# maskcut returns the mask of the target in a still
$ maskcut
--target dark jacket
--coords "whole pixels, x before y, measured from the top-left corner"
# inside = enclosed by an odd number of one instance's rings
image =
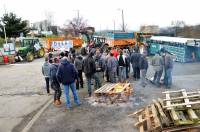
[[[65,59],[64,58],[58,68],[57,74],[56,74],[58,81],[64,85],[67,85],[75,82],[75,78],[76,80],[78,76],[78,74],[73,64],[72,64],[68,61]]]
[[[51,64],[50,69],[50,80],[53,81],[57,81],[57,77],[56,76],[58,70],[58,66],[60,65],[57,64]]]
[[[94,73],[95,75],[96,69],[95,62],[92,56],[92,54],[89,54],[83,61],[84,72],[87,77],[92,76]]]
[[[141,67],[138,67],[142,70],[145,70],[143,69],[147,70],[148,68],[148,62],[146,57],[142,55],[140,58],[139,62],[139,66]]]
[[[131,56],[131,60],[132,66],[136,68],[137,67],[139,67],[139,63],[141,55],[140,53],[134,52],[133,52]]]
[[[171,55],[167,54],[165,57],[165,63],[164,61],[165,64],[165,68],[168,69],[174,68],[173,67],[173,59]]]
[[[94,58],[95,62],[96,71],[99,72],[103,72],[105,69],[105,60],[103,56],[101,55],[98,56],[97,54]]]
[[[79,71],[83,69],[83,58],[81,56],[77,56],[79,57],[76,57],[74,64],[77,70],[79,70]]]

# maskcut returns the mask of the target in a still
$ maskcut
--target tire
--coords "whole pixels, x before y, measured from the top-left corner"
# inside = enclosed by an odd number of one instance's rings
[[[32,54],[34,53],[28,52],[26,56],[26,59],[28,62],[32,62],[34,59],[34,55]]]
[[[40,48],[42,49],[38,50],[37,54],[38,58],[44,57],[45,53],[45,52],[44,48]]]

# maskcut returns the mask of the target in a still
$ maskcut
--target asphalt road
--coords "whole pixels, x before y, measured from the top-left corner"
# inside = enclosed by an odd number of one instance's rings
[[[151,102],[153,98],[163,97],[161,93],[167,89],[161,88],[157,88],[150,83],[144,88],[140,86],[139,82],[134,81],[130,81],[134,89],[134,93],[130,99],[129,103],[124,105],[100,106],[96,106],[89,103],[87,96],[87,88],[82,89],[78,92],[82,105],[78,107],[74,105],[73,109],[71,111],[67,111],[65,105],[66,101],[65,100],[64,95],[62,95],[62,106],[58,108],[51,103],[47,108],[37,120],[31,128],[29,132],[100,132],[133,132],[137,130],[133,126],[135,120],[126,116],[129,114]],[[0,113],[0,132],[20,132],[30,121],[46,103],[49,99],[53,99],[53,96],[46,96],[46,90],[44,89],[45,83],[41,73],[41,67],[43,63],[44,59],[42,58],[30,63],[24,63],[2,66],[0,66],[0,106],[1,104]],[[173,85],[172,90],[180,89],[184,88],[190,90],[195,89],[199,89],[200,83],[200,63],[175,63],[173,74]],[[150,77],[154,74],[151,66],[146,76]]]
[[[8,65],[0,65],[0,120],[0,132],[17,132],[16,127],[18,130],[23,128],[40,108],[47,102],[50,97],[46,95],[46,92],[44,88],[44,81],[41,72],[41,67],[43,63],[44,59],[42,58],[34,61],[30,63],[23,63]]]

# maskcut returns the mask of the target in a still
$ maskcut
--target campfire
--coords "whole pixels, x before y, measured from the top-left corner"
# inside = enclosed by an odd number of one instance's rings
[[[95,102],[102,103],[110,104],[117,103],[126,102],[128,101],[130,96],[133,91],[133,89],[130,84],[131,83],[117,83],[115,84],[106,84],[100,88],[95,91],[94,94],[95,98]]]

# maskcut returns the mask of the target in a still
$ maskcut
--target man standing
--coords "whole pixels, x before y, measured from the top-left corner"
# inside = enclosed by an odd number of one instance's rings
[[[55,91],[54,96],[54,105],[56,106],[60,106],[61,104],[60,98],[62,93],[60,85],[56,76],[58,69],[59,63],[58,65],[59,61],[57,58],[54,58],[54,63],[51,65],[50,70],[50,76],[51,88]]]
[[[156,86],[160,87],[160,81],[163,71],[163,66],[164,64],[163,59],[158,52],[157,52],[153,58],[152,61],[152,65],[155,72],[153,82]]]
[[[102,54],[101,53],[99,48],[96,49],[96,54],[94,58],[95,62],[96,69],[96,73],[99,79],[101,84],[102,84],[104,80],[104,76],[105,64],[105,60]]]
[[[112,53],[110,53],[110,57],[108,59],[107,65],[109,76],[109,81],[112,83],[116,83],[116,78],[117,72],[118,62],[116,58],[114,57]]]
[[[51,64],[47,61],[49,61],[49,58],[47,57],[45,57],[45,62],[42,67],[42,73],[45,78],[46,86],[47,94],[50,95],[49,82],[50,72],[50,68]],[[52,61],[51,59],[50,63]]]
[[[83,60],[84,72],[87,79],[88,91],[89,96],[90,98],[92,94],[91,81],[92,78],[95,79],[96,86],[99,88],[101,87],[101,84],[99,79],[95,73],[96,73],[96,69],[95,62],[93,58],[93,54],[94,56],[93,52],[90,52],[88,56]]]
[[[64,91],[66,96],[67,108],[68,109],[72,108],[71,107],[69,92],[69,88],[70,88],[73,94],[75,104],[79,106],[80,104],[78,97],[77,90],[76,92],[75,80],[78,77],[77,72],[73,64],[70,63],[67,59],[67,57],[64,57],[62,60],[61,64],[59,65],[57,73],[57,77],[58,81],[64,85]]]
[[[119,81],[123,83],[124,81],[125,83],[126,75],[126,59],[125,55],[124,55],[122,50],[120,50],[120,55],[117,57],[118,61],[119,69],[118,67],[119,71]]]
[[[139,64],[140,68],[141,76],[141,83],[144,88],[147,84],[146,81],[146,77],[148,66],[148,62],[146,56],[147,56],[147,52],[145,50],[140,58]]]
[[[173,58],[171,54],[169,52],[165,51],[164,54],[164,66],[166,73],[164,79],[165,84],[167,88],[171,88],[172,82],[172,77],[173,63]]]
[[[126,58],[126,78],[129,78],[130,66],[130,52],[127,50],[129,49],[125,50],[124,49],[124,53]]]
[[[83,66],[83,59],[81,55],[79,55],[79,56],[75,58],[75,66],[78,71],[78,81],[76,81],[76,88],[79,89],[79,85],[80,85],[82,89],[83,87],[83,78],[82,74]]]
[[[105,63],[106,67],[105,68],[106,73],[104,74],[106,74],[106,78],[107,82],[110,82],[109,77],[108,64],[108,60],[110,57],[110,53],[108,51],[105,61],[106,65]]]
[[[135,49],[135,52],[132,53],[131,58],[131,62],[133,70],[133,76],[135,80],[141,79],[140,78],[140,70],[139,63],[141,55],[142,54],[140,54],[138,49]]]

